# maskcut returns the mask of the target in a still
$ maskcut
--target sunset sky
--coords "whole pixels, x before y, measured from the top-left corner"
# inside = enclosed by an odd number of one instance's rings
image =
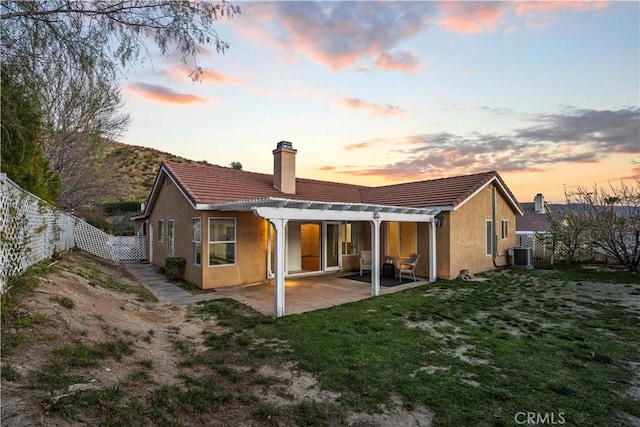
[[[189,158],[226,166],[239,160],[247,171],[272,173],[272,151],[279,140],[291,141],[297,150],[297,176],[372,186],[498,170],[520,202],[530,202],[540,191],[548,201],[564,202],[563,187],[603,185],[638,176],[640,168],[631,161],[640,158],[640,2],[542,2],[335,2],[237,2],[243,14],[217,23],[218,34],[231,45],[224,55],[204,49],[197,63],[206,71],[202,83],[191,82],[189,68],[173,57],[163,58],[151,53],[142,66],[128,72],[122,88],[126,107],[133,121],[122,142],[154,148]]]

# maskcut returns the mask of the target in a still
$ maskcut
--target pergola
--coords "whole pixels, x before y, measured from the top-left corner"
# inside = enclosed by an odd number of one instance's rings
[[[275,283],[274,302],[274,316],[279,317],[285,315],[285,230],[288,222],[292,220],[333,221],[356,221],[369,222],[371,227],[371,244],[372,260],[377,263],[381,256],[380,241],[380,224],[385,221],[414,222],[429,223],[429,282],[436,281],[436,232],[435,228],[436,216],[440,213],[440,209],[434,208],[414,208],[397,206],[357,203],[349,203],[310,201],[270,197],[266,198],[216,204],[198,204],[195,209],[209,210],[236,211],[253,211],[256,215],[269,221],[275,229],[275,264],[274,279]],[[379,296],[380,288],[379,274],[371,273],[371,296]]]

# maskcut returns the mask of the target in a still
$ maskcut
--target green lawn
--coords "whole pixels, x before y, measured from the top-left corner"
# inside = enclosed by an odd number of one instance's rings
[[[435,424],[449,426],[478,425],[515,425],[515,416],[520,412],[532,412],[562,418],[566,425],[593,426],[622,425],[631,423],[620,412],[640,418],[640,404],[626,393],[634,375],[628,362],[640,362],[640,324],[637,311],[619,306],[607,293],[625,291],[637,298],[640,286],[623,283],[638,282],[638,277],[623,273],[609,274],[592,273],[595,280],[620,283],[591,283],[589,273],[576,273],[582,282],[569,282],[572,272],[509,271],[490,273],[488,282],[443,282],[325,310],[285,317],[272,324],[261,325],[254,331],[257,337],[285,341],[289,358],[299,362],[300,367],[317,375],[322,387],[342,393],[341,402],[346,408],[363,411],[375,411],[383,404],[389,404],[393,396],[398,396],[407,408],[423,406],[433,411]]]

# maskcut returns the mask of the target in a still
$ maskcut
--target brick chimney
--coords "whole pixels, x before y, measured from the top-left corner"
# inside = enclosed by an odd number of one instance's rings
[[[535,212],[538,213],[544,214],[545,212],[544,197],[542,193],[537,193],[534,200],[535,206]]]
[[[293,149],[291,142],[283,141],[279,141],[275,150],[273,150],[274,160],[273,185],[275,188],[286,194],[295,194],[296,190],[295,161],[297,150]]]

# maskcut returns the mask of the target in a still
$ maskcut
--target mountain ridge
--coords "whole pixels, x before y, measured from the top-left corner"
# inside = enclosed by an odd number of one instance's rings
[[[171,161],[190,164],[210,164],[205,161],[197,161],[152,148],[112,141],[105,147],[103,160],[106,165],[111,165],[113,178],[119,183],[114,194],[105,197],[104,203],[121,202],[127,201],[146,202],[160,166],[163,161]]]

